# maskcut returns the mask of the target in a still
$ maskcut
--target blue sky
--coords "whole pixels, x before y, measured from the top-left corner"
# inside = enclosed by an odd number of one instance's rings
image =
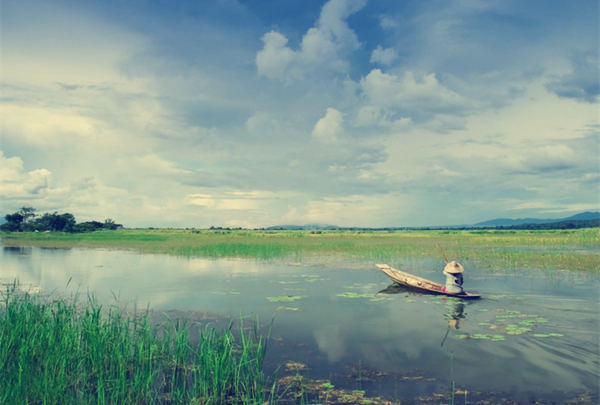
[[[1,11],[2,62],[0,212],[4,215],[29,204],[41,212],[71,212],[80,221],[110,218],[129,227],[266,227],[271,225],[320,223],[370,227],[469,224],[498,217],[560,218],[600,208],[598,36],[598,1],[407,1],[347,0],[315,1],[56,1],[4,0]]]

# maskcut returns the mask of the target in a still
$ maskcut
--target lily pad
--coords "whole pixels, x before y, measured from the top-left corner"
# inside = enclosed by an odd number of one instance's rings
[[[539,317],[541,318],[537,318],[536,317],[535,322],[542,323],[547,323],[548,321],[547,319],[543,318]]]
[[[504,341],[505,339],[504,335],[493,335],[491,339],[493,341]]]
[[[520,324],[527,325],[534,325],[535,321],[533,320],[524,320],[520,322]]]
[[[471,337],[474,339],[488,340],[492,338],[491,337],[487,335],[481,334],[475,334]]]

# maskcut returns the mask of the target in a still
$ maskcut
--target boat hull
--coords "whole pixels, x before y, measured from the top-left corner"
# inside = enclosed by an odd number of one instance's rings
[[[376,264],[377,267],[396,283],[417,290],[424,292],[470,299],[480,298],[481,294],[474,294],[466,292],[460,293],[452,293],[444,292],[443,289],[444,285],[401,271],[394,269],[387,265],[383,264]]]

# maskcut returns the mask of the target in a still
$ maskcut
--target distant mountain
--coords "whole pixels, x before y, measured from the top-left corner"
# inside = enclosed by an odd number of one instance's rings
[[[586,227],[597,227],[600,220],[600,212],[585,212],[565,218],[555,219],[543,219],[531,218],[513,219],[501,218],[477,223],[473,225],[438,226],[422,227],[386,227],[378,228],[356,227],[340,227],[335,225],[319,224],[293,225],[279,225],[266,228],[268,230],[346,230],[350,229],[359,230],[385,230],[420,229],[462,229],[485,228],[494,228],[499,227],[517,229],[562,229]]]
[[[531,218],[513,219],[501,218],[477,223],[472,226],[476,227],[497,227],[499,226],[506,227],[529,224],[543,224],[567,221],[583,221],[600,219],[600,212],[586,212],[577,214],[570,217],[557,219],[541,219]]]

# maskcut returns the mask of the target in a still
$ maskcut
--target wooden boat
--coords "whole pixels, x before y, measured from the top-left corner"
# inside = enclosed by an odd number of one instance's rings
[[[470,299],[480,298],[481,294],[474,294],[466,292],[460,293],[451,293],[443,292],[444,285],[404,272],[392,268],[385,264],[376,264],[376,266],[395,282],[401,285],[425,292]]]

